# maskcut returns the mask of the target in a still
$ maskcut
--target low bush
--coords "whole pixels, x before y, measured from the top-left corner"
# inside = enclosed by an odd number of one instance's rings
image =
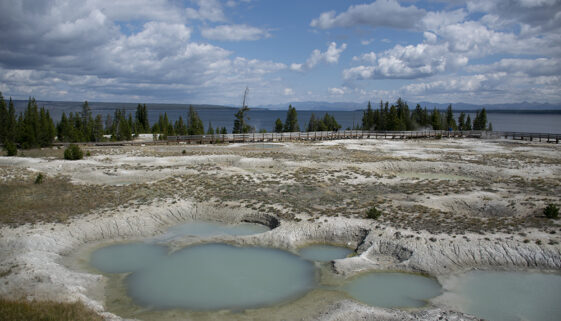
[[[17,149],[16,145],[12,142],[7,142],[4,146],[7,152],[7,156],[16,156],[17,154]]]
[[[72,144],[68,146],[64,153],[64,158],[68,160],[77,160],[82,159],[84,155],[83,152],[78,145]]]
[[[382,213],[382,212],[375,208],[376,207],[371,207],[371,208],[367,210],[367,218],[372,219],[376,219],[380,217]]]
[[[44,175],[41,173],[39,173],[36,178],[34,183],[37,184],[42,184],[44,179]]]
[[[558,218],[559,214],[559,208],[554,204],[550,204],[546,206],[543,211],[544,215],[548,218],[552,218],[554,219]]]

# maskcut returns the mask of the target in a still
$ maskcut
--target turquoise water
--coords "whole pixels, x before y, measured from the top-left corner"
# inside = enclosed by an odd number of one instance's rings
[[[127,244],[120,244],[108,246],[97,250],[91,256],[90,262],[92,266],[106,273],[123,273],[132,272],[144,268],[165,258],[168,251],[167,247],[144,243],[129,243]]]
[[[344,247],[335,246],[327,245],[313,245],[302,248],[299,252],[300,256],[306,259],[313,261],[324,262],[347,257],[352,251],[351,249]]]
[[[226,223],[199,221],[194,221],[184,224],[170,227],[165,235],[174,237],[187,235],[192,236],[206,237],[222,235],[241,236],[262,233],[270,230],[268,227],[264,225],[251,223],[225,224]]]
[[[125,272],[133,272],[125,279],[128,295],[139,305],[155,309],[183,308],[193,310],[241,309],[271,305],[299,297],[315,287],[315,270],[312,263],[288,252],[269,248],[247,247],[243,248],[222,244],[209,244],[190,246],[169,255],[145,257],[137,243],[120,246],[119,251],[125,251],[128,245],[131,252],[125,256],[135,264],[130,264],[124,260],[109,262],[115,258],[105,247],[92,254],[92,265],[106,273]],[[143,244],[146,253],[160,253],[160,247],[156,245]],[[116,264],[124,264],[117,269]]]
[[[441,286],[436,280],[419,275],[402,273],[378,272],[371,272],[354,278],[341,288],[344,291],[354,298],[364,303],[372,306],[388,308],[405,307],[421,307],[427,304],[428,300],[441,294]]]
[[[453,292],[462,298],[462,311],[493,321],[527,320],[540,321],[553,321],[561,320],[561,275],[540,273],[504,272],[471,271],[459,277],[459,282]]]

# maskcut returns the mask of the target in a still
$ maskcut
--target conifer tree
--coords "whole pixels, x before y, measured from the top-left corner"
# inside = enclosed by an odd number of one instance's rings
[[[466,120],[465,126],[465,130],[472,130],[472,124],[471,119],[469,114],[468,113]]]
[[[308,123],[307,131],[309,132],[313,132],[317,131],[317,121],[313,112],[310,117],[310,119]],[[280,121],[280,119],[277,119],[277,121]]]
[[[283,124],[281,119],[279,118],[277,118],[275,122],[275,125],[274,132],[279,133],[281,133],[283,130]]]
[[[182,116],[181,117],[180,115],[178,120],[176,120],[174,127],[175,133],[178,135],[187,135],[188,130],[187,127],[184,122]]]
[[[444,129],[451,130],[456,130],[457,128],[457,126],[455,120],[453,116],[452,106],[450,103],[447,108],[446,117],[446,128]]]
[[[246,123],[246,116],[249,121],[249,117],[247,117],[246,114],[250,109],[246,106],[242,106],[235,115],[235,117],[233,129],[232,133],[236,134],[243,133],[249,133],[252,129],[252,127]]]
[[[290,105],[289,105],[286,118],[283,129],[284,132],[298,132],[300,131],[298,122],[296,109]]]
[[[1,92],[0,93],[0,143],[5,144],[6,144],[8,140],[7,139],[8,133],[7,135],[8,123],[8,108],[3,96]]]
[[[203,135],[204,133],[204,128],[202,120],[199,117],[197,113],[194,108],[191,106],[189,107],[188,122],[187,129],[188,135]]]
[[[374,129],[375,125],[374,116],[374,111],[373,111],[371,106],[371,102],[369,100],[366,111],[364,111],[362,121],[362,129],[365,130],[370,130]]]
[[[441,122],[442,124],[440,113],[436,107],[435,107],[431,115],[431,123],[433,130],[440,130],[442,125]]]
[[[16,134],[17,122],[14,104],[12,98],[10,97],[8,105],[8,111],[7,122],[6,137],[7,141],[11,142],[15,142],[16,138]]]
[[[213,127],[212,126],[211,122],[209,121],[207,132],[208,135],[214,135],[215,133],[215,131]]]
[[[465,125],[466,127],[465,120],[465,116],[466,116],[464,112],[461,112],[458,118],[458,129],[461,130],[465,130]]]
[[[98,142],[103,140],[103,135],[104,131],[103,124],[103,120],[101,115],[97,115],[94,121],[92,133],[93,135],[93,141]]]

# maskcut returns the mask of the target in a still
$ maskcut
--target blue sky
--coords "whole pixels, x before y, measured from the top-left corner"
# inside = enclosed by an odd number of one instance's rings
[[[392,0],[360,1],[188,0],[94,0],[82,1],[60,0],[5,0],[0,3],[0,90],[6,96],[22,99],[32,96],[42,100],[196,103],[239,105],[246,85],[250,87],[250,106],[304,101],[353,102],[405,99],[409,101],[462,102],[481,104],[520,102],[561,103],[561,0],[543,0],[396,1]]]

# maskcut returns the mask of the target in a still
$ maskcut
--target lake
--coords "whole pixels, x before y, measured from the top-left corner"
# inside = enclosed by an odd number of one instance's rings
[[[487,118],[493,125],[494,131],[512,131],[554,133],[561,133],[561,112],[553,113],[519,113],[515,112],[509,113],[502,112],[496,113],[488,111]],[[210,121],[214,129],[225,126],[230,133],[232,129],[236,108],[214,108],[196,108],[206,130]],[[286,118],[286,110],[251,109],[248,113],[249,119],[248,123],[258,131],[264,129],[270,132],[274,129],[275,120],[279,118],[284,122]],[[147,104],[149,120],[151,125],[157,121],[160,114],[167,113],[169,121],[175,122],[181,115],[186,122],[189,106],[176,104]],[[63,111],[67,113],[81,111],[81,102],[45,102],[38,102],[39,107],[45,106],[49,110],[55,122],[59,121]],[[363,113],[362,109],[353,111],[328,111],[344,129],[353,127],[361,124]],[[134,115],[137,104],[125,103],[104,103],[90,102],[93,116],[100,114],[105,117],[108,113],[113,115],[115,108],[123,108]],[[297,110],[300,129],[305,132],[312,112],[318,117],[323,116],[326,111],[319,111]],[[16,101],[16,109],[18,113],[23,111],[27,102],[21,101]],[[472,121],[475,117],[475,112],[468,112]],[[460,113],[455,113],[456,120]],[[415,109],[412,105],[411,110]]]

